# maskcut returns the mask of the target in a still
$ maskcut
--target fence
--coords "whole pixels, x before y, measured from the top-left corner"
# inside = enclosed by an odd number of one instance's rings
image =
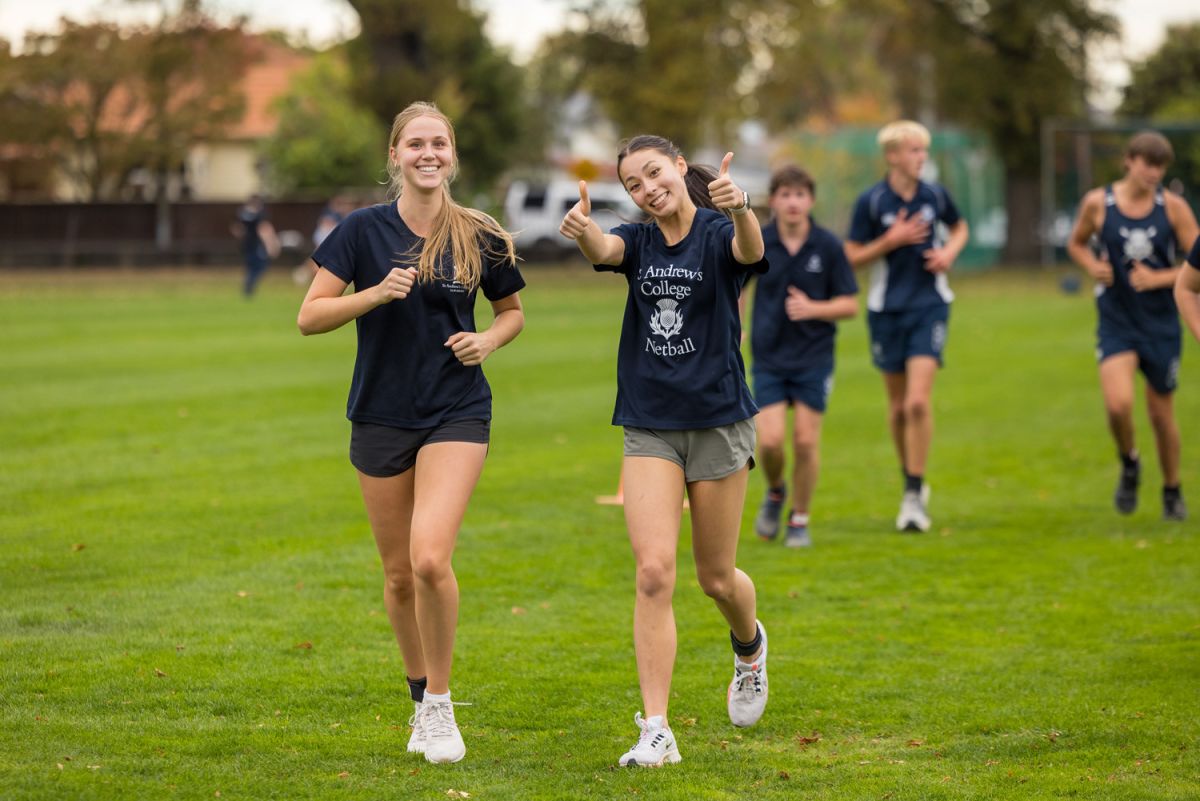
[[[208,265],[238,264],[241,260],[239,242],[229,231],[239,207],[237,203],[179,202],[169,206],[171,234],[169,247],[159,248],[156,244],[157,211],[154,203],[46,203],[0,204],[0,267],[85,266]],[[283,239],[299,251],[306,252],[314,225],[324,203],[317,201],[274,202],[267,207],[270,219],[279,232],[297,232]]]

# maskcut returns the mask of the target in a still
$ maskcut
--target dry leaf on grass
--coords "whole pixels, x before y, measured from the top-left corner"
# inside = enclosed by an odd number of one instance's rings
[[[446,791],[446,795],[451,798],[462,799],[470,798],[470,793],[465,791],[461,791],[451,788]]]

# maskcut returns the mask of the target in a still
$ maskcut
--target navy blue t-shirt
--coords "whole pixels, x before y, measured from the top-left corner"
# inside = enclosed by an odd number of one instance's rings
[[[1187,261],[1194,269],[1200,269],[1200,236],[1198,236],[1187,257]]]
[[[414,284],[409,296],[379,306],[357,318],[357,355],[346,411],[349,420],[409,428],[427,428],[458,419],[491,419],[491,391],[480,366],[463,366],[444,343],[455,332],[476,332],[474,313],[476,294],[454,280],[450,254],[446,253],[435,281]],[[405,267],[405,257],[424,241],[403,223],[394,202],[356,210],[337,226],[314,252],[312,260],[360,291],[380,283],[393,267]],[[485,252],[480,287],[488,300],[500,300],[518,291],[526,285],[518,269],[506,262],[489,261]]]
[[[690,232],[678,243],[670,247],[655,223],[627,223],[611,230],[625,242],[624,262],[619,266],[595,265],[595,270],[624,273],[629,287],[618,353],[618,384],[613,424],[672,430],[711,428],[753,417],[758,412],[746,383],[740,348],[739,294],[749,273],[766,273],[767,261],[745,266],[737,262],[732,253],[733,222],[715,210],[698,208]]]
[[[857,294],[858,285],[840,240],[832,233],[814,223],[799,251],[793,256],[781,240],[777,224],[773,222],[763,227],[766,260],[772,265],[770,271],[756,281],[751,332],[751,346],[756,369],[763,368],[777,372],[790,373],[833,370],[836,323],[822,320],[791,321],[786,317],[785,306],[789,286],[794,286],[813,300],[825,301],[835,297]]]
[[[242,251],[244,255],[257,255],[266,250],[258,229],[260,224],[269,219],[265,208],[254,209],[249,206],[244,206],[239,209],[238,220],[243,227],[242,242]]]
[[[1129,272],[1134,260],[1156,270],[1171,269],[1175,264],[1176,240],[1174,230],[1167,215],[1162,188],[1157,189],[1151,213],[1142,218],[1129,218],[1119,210],[1111,185],[1105,189],[1105,215],[1099,238],[1113,272],[1113,284],[1109,287],[1097,283],[1096,294],[1100,334],[1111,332],[1138,339],[1163,339],[1178,338],[1181,331],[1172,287],[1136,292],[1129,281]]]
[[[937,223],[954,226],[961,217],[948,192],[939,185],[919,181],[916,194],[907,202],[892,189],[885,178],[862,194],[856,201],[847,240],[862,244],[874,241],[890,228],[901,209],[906,209],[909,218],[919,217],[929,224],[930,232],[926,241],[916,245],[905,245],[886,254],[883,262],[872,267],[867,302],[868,310],[878,312],[897,312],[949,304],[953,298],[945,273],[934,273],[925,269],[924,250],[944,246],[944,237]]]

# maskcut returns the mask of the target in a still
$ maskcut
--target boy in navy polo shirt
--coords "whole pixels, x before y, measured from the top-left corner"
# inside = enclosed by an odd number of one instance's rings
[[[857,311],[857,283],[840,241],[833,233],[815,224],[809,216],[815,199],[815,183],[807,172],[790,164],[775,171],[771,177],[769,205],[774,217],[762,230],[770,270],[756,280],[751,332],[755,400],[760,409],[756,419],[759,454],[769,487],[754,524],[759,537],[772,541],[778,534],[780,512],[786,497],[784,444],[788,407],[793,406],[793,504],[788,516],[785,544],[792,547],[810,546],[809,505],[819,470],[819,442],[822,420],[833,381],[836,320],[852,317]]]
[[[1200,237],[1198,237],[1180,270],[1175,287],[1175,298],[1181,316],[1196,339],[1200,342]]]
[[[1173,290],[1179,273],[1176,252],[1191,247],[1197,236],[1197,222],[1187,203],[1175,194],[1163,191],[1161,180],[1174,155],[1169,141],[1158,132],[1146,131],[1133,136],[1126,148],[1124,177],[1108,186],[1093,189],[1085,195],[1067,247],[1070,255],[1096,282],[1097,329],[1099,373],[1109,426],[1122,464],[1113,501],[1119,513],[1130,514],[1136,509],[1141,466],[1135,445],[1133,415],[1135,372],[1140,370],[1145,376],[1147,409],[1154,432],[1163,479],[1162,499],[1164,520],[1184,520],[1186,516],[1179,475],[1181,440],[1174,416],[1173,394],[1176,389],[1181,348],[1181,332]],[[1099,237],[1100,258],[1091,250],[1092,237]]]
[[[876,137],[889,167],[885,178],[858,197],[844,250],[855,268],[873,263],[867,305],[873,363],[883,372],[888,401],[890,430],[904,475],[905,488],[895,526],[901,531],[927,531],[930,525],[927,507],[930,489],[923,479],[933,431],[931,393],[946,341],[949,305],[953,298],[946,276],[968,241],[968,227],[944,187],[919,178],[928,158],[930,135],[925,127],[913,121],[898,121],[885,126]]]

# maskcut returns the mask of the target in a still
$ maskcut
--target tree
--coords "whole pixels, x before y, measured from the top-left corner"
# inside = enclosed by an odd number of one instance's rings
[[[296,78],[287,94],[277,100],[278,124],[274,134],[262,145],[269,167],[269,181],[274,191],[310,190],[330,193],[344,187],[372,185],[386,179],[387,132],[373,113],[354,102],[350,92],[351,80],[349,68],[339,54],[328,53],[317,56],[310,68]]]
[[[887,17],[891,35],[883,51],[896,80],[896,93],[906,115],[920,117],[932,109],[937,117],[986,132],[1004,163],[1008,236],[1003,256],[1006,261],[1032,263],[1038,258],[1040,209],[1039,172],[1040,125],[1046,118],[1083,114],[1088,83],[1087,50],[1091,45],[1118,32],[1117,20],[1110,14],[1092,9],[1088,0],[871,0]]]
[[[1131,65],[1131,80],[1125,91],[1119,112],[1124,116],[1161,121],[1194,121],[1200,119],[1200,22],[1169,26],[1164,40],[1159,49],[1142,60]]]
[[[361,35],[347,44],[355,95],[389,130],[395,114],[415,100],[433,100],[454,122],[459,156],[462,163],[461,180],[471,192],[488,187],[507,167],[529,129],[523,116],[525,91],[522,75],[506,54],[496,49],[485,36],[482,16],[456,0],[346,0],[360,16]]]
[[[87,201],[96,201],[112,191],[136,157],[127,132],[117,124],[132,115],[136,103],[128,85],[134,59],[133,49],[119,27],[108,23],[79,24],[63,19],[56,33],[33,33],[25,38],[23,54],[13,55],[6,45],[0,64],[0,112],[6,122],[0,135],[5,142],[22,145],[27,154],[52,160],[74,188],[77,195]]]

